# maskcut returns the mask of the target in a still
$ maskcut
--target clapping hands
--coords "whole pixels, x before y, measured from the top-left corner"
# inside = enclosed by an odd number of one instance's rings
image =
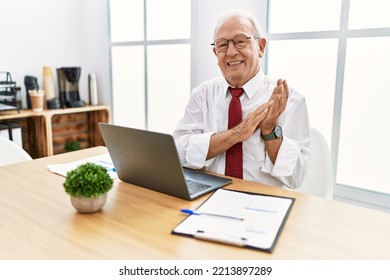
[[[265,103],[259,106],[256,110],[252,112],[238,125],[232,130],[233,134],[239,137],[241,141],[247,140],[259,127],[263,134],[271,133],[274,128],[277,124],[279,116],[282,114],[286,107],[289,93],[288,88],[287,82],[285,80],[279,79],[275,88],[269,100]]]
[[[271,133],[275,126],[277,125],[279,117],[284,111],[286,107],[289,93],[287,82],[285,80],[279,79],[275,88],[270,98],[266,104],[269,105],[267,114],[263,120],[259,123],[259,127],[263,134],[267,134]]]

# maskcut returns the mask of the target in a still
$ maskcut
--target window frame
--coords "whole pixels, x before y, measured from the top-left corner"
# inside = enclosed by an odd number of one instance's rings
[[[126,41],[118,42],[112,42],[111,32],[111,28],[108,29],[109,33],[109,57],[111,89],[111,100],[113,100],[114,90],[113,92],[112,59],[112,48],[120,46],[142,46],[144,50],[144,55],[143,59],[144,65],[144,78],[145,76],[144,85],[145,93],[144,97],[145,111],[144,118],[145,128],[147,131],[149,127],[148,110],[149,109],[148,102],[148,49],[147,51],[148,46],[157,45],[170,45],[187,44],[191,46],[192,29],[190,33],[190,38],[186,39],[175,39],[153,40],[149,40],[147,37],[148,26],[147,19],[147,0],[143,0],[143,6],[144,18],[143,23],[144,27],[143,40]],[[107,3],[109,25],[111,22],[110,0],[108,0]],[[115,109],[114,106],[112,101],[112,110],[114,113]],[[113,120],[115,123],[115,114],[113,114]],[[191,11],[193,6],[191,2]]]
[[[339,30],[302,32],[282,33],[269,33],[270,20],[269,15],[270,0],[267,0],[267,23],[264,34],[268,41],[279,40],[320,39],[338,39],[338,47],[337,64],[335,85],[334,108],[330,148],[333,167],[333,172],[335,180],[334,198],[341,201],[347,201],[356,204],[390,212],[390,195],[385,193],[381,193],[359,187],[340,184],[336,182],[337,175],[339,144],[341,120],[343,93],[345,65],[346,61],[347,39],[354,38],[383,37],[381,36],[390,37],[390,28],[348,29],[348,23],[350,0],[342,0],[341,6],[340,25]],[[266,74],[268,71],[268,49],[266,49],[264,68]]]

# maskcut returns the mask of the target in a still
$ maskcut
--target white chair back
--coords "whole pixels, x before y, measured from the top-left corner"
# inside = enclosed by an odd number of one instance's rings
[[[301,186],[296,191],[314,195],[329,199],[333,199],[333,192],[334,184],[332,164],[331,157],[328,145],[322,133],[315,128],[311,127],[311,152],[312,156],[311,159],[308,173]]]
[[[12,141],[4,137],[0,136],[0,166],[11,164],[24,161],[31,160],[32,160],[31,156],[22,148],[18,145]]]

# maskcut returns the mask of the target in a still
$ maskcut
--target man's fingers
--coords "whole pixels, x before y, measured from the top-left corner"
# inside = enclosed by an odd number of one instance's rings
[[[254,111],[251,112],[240,125],[242,126],[241,130],[245,127],[246,127],[254,132],[254,130],[258,127],[260,122],[264,120],[269,112],[269,108],[272,106],[273,102],[274,101],[270,101],[270,102],[265,103],[260,106]]]
[[[263,120],[264,120],[267,115],[268,115],[269,111],[269,107],[267,107],[267,109],[266,107],[264,111],[257,115],[257,118],[261,119],[259,121],[259,123]]]
[[[270,101],[274,99],[276,95],[282,94],[283,88],[283,86],[284,80],[280,79],[277,81],[277,85],[276,85],[272,94],[269,100]]]
[[[256,128],[259,128],[260,127],[260,123],[266,118],[268,114],[270,109],[268,108],[267,108],[259,114],[256,115],[255,119],[255,123],[257,124]]]
[[[284,79],[283,84],[283,92],[282,96],[283,96],[282,101],[281,114],[285,109],[287,104],[289,93],[289,91],[288,86],[286,81]]]
[[[271,105],[268,107],[277,108],[278,108],[280,103],[281,97],[282,99],[282,94],[276,94],[272,101],[271,102],[267,102]]]
[[[260,114],[261,113],[266,109],[270,107],[274,102],[274,100],[272,100],[268,101],[269,102],[263,104],[256,109],[255,112],[256,114]]]
[[[286,80],[283,81],[284,90],[286,94],[286,98],[288,98],[289,94],[289,91],[288,86]]]

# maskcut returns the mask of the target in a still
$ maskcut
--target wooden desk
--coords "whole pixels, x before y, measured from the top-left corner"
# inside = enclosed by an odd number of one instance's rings
[[[34,158],[38,158],[52,155],[56,153],[53,142],[59,142],[60,147],[57,152],[63,151],[64,143],[58,139],[66,138],[66,134],[70,134],[73,139],[77,133],[81,134],[83,130],[87,131],[83,138],[88,139],[86,147],[91,147],[104,145],[98,126],[98,122],[110,122],[110,107],[106,105],[99,105],[97,106],[89,106],[72,108],[45,110],[41,112],[34,112],[31,110],[21,110],[18,113],[16,110],[0,112],[0,121],[3,120],[19,123],[22,127],[23,132],[23,148]],[[77,115],[81,115],[72,122],[71,117]],[[53,138],[53,130],[60,136]],[[52,119],[57,118],[56,121]]]
[[[390,259],[390,214],[306,195],[237,179],[226,188],[262,193],[296,197],[296,201],[273,253],[269,253],[172,235],[171,230],[186,216],[178,211],[182,208],[196,208],[206,197],[190,202],[118,181],[109,194],[107,203],[101,212],[89,215],[79,214],[75,211],[63,189],[64,177],[50,173],[47,168],[47,164],[63,163],[105,153],[106,147],[97,147],[84,150],[2,167],[0,169],[0,259]]]

